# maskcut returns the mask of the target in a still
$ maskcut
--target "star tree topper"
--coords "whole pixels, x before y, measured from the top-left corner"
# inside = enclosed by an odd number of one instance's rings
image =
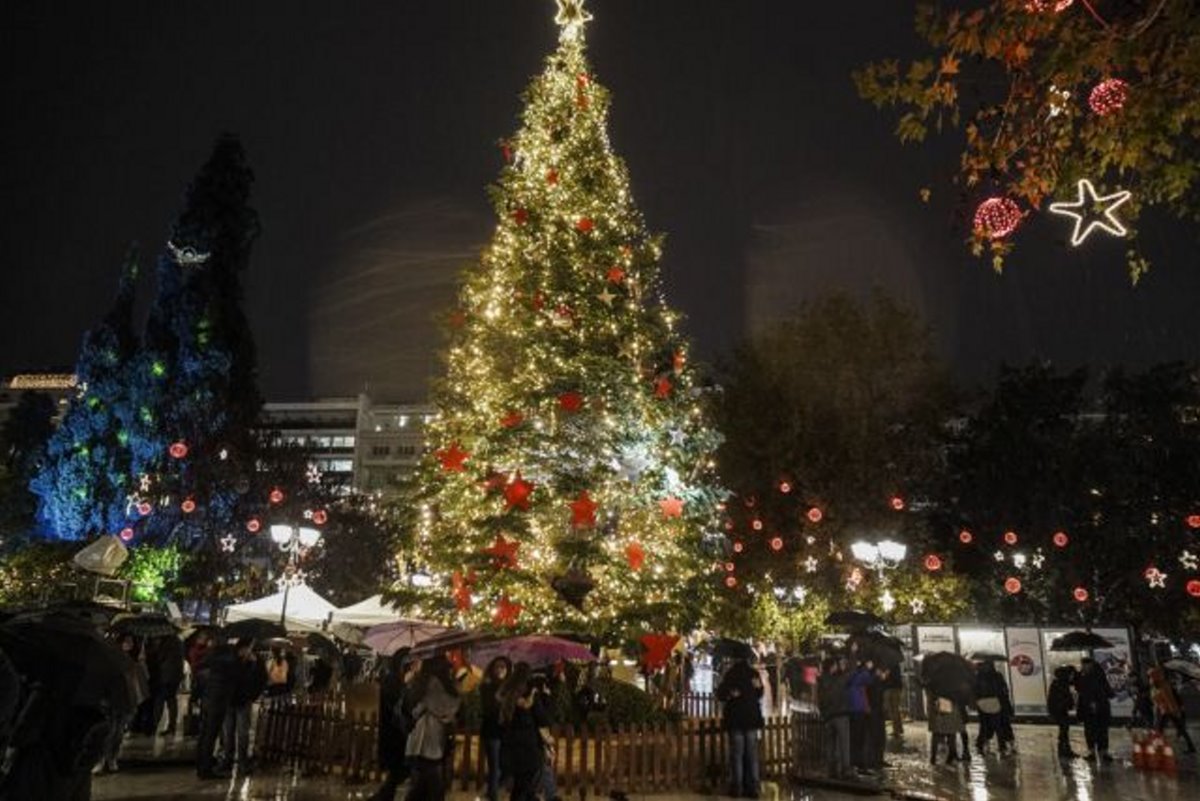
[[[1131,198],[1132,193],[1124,189],[1102,197],[1098,195],[1092,183],[1086,179],[1081,179],[1077,186],[1078,200],[1074,202],[1059,202],[1049,205],[1049,211],[1054,214],[1074,218],[1074,228],[1071,240],[1072,247],[1081,245],[1093,231],[1098,229],[1117,237],[1124,237],[1128,231],[1113,213]]]
[[[572,40],[581,38],[586,24],[594,19],[593,15],[584,8],[584,0],[556,0],[558,11],[554,21],[561,27],[560,40]]]

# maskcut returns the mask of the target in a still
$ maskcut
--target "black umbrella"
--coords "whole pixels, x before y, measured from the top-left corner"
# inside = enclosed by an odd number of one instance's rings
[[[1090,651],[1096,649],[1113,648],[1113,643],[1101,636],[1089,631],[1072,631],[1053,640],[1050,647],[1050,651]]]
[[[959,655],[947,652],[940,652],[924,656],[921,667],[921,682],[933,695],[950,699],[964,706],[974,703],[975,670],[971,663]]]
[[[714,657],[720,658],[753,660],[755,656],[754,648],[743,641],[727,638],[719,638],[711,642],[711,652]]]
[[[225,626],[220,633],[228,641],[247,639],[262,641],[277,638],[286,638],[287,632],[285,628],[277,622],[258,619],[246,619],[233,622]]]
[[[16,608],[3,615],[3,620],[38,620],[50,617],[59,618],[70,618],[87,623],[99,630],[106,628],[114,617],[122,611],[120,608],[98,603],[92,601],[72,600],[42,605],[33,605]]]
[[[971,653],[969,657],[970,661],[985,662],[1007,662],[1007,656],[994,652],[980,651]]]
[[[138,637],[152,638],[178,635],[178,630],[174,623],[166,615],[159,613],[143,613],[139,614],[123,613],[115,617],[110,625],[110,631],[119,634],[128,634]]]
[[[842,626],[864,629],[884,625],[885,621],[873,613],[859,610],[841,610],[830,613],[825,619],[825,624],[832,626]]]
[[[903,649],[906,645],[897,638],[875,631],[855,633],[848,640],[851,653],[856,655],[862,661],[871,661],[875,664],[891,668],[903,663]]]
[[[1167,661],[1162,665],[1165,669],[1179,674],[1194,680],[1200,681],[1200,665],[1184,659],[1175,658]]]
[[[315,653],[331,660],[335,660],[340,658],[340,649],[333,641],[321,634],[313,632],[308,634],[306,638],[306,647]]]
[[[20,673],[45,684],[56,697],[68,699],[69,703],[77,706],[96,707],[106,706],[119,713],[132,711],[135,705],[136,663],[106,640],[86,621],[68,617],[48,617],[38,620],[30,619],[10,621],[0,626],[0,644]]]

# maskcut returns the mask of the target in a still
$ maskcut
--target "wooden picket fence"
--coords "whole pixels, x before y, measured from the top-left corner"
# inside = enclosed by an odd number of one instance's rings
[[[727,743],[718,719],[709,717],[653,724],[587,727],[554,726],[556,781],[562,794],[607,797],[613,790],[636,793],[688,790],[709,791],[726,785]],[[351,710],[340,700],[315,702],[276,701],[262,708],[257,727],[257,755],[262,763],[292,766],[303,774],[339,776],[350,782],[378,781],[376,713]],[[791,774],[794,757],[793,724],[787,717],[770,718],[760,736],[760,766],[762,778],[780,780]],[[476,731],[459,731],[448,775],[453,787],[465,791],[483,791],[486,781],[486,762],[481,739]]]

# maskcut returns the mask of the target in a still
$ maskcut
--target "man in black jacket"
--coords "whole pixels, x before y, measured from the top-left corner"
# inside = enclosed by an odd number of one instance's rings
[[[848,676],[842,671],[838,660],[830,658],[824,661],[821,674],[817,682],[818,707],[823,727],[828,767],[831,778],[839,779],[848,776],[851,765],[850,732],[849,721],[850,710],[848,690]]]
[[[250,721],[253,704],[264,692],[266,684],[266,668],[253,652],[253,642],[247,638],[237,642],[237,662],[234,671],[234,687],[230,705],[224,720],[222,771],[232,770],[235,755],[239,773],[244,775],[250,772],[249,751]]]
[[[1076,678],[1078,714],[1083,723],[1088,751],[1087,759],[1112,763],[1112,759],[1108,752],[1109,744],[1109,728],[1111,720],[1111,705],[1110,700],[1114,694],[1104,673],[1092,658],[1084,658],[1081,663],[1081,671]]]
[[[228,776],[214,771],[214,749],[218,735],[224,725],[226,716],[233,702],[239,665],[237,652],[233,646],[226,642],[206,651],[200,666],[200,673],[205,686],[201,717],[201,729],[196,752],[197,772],[200,779],[224,778]]]
[[[758,798],[759,787],[758,742],[757,732],[765,726],[760,703],[764,693],[763,684],[757,672],[745,659],[738,659],[725,674],[716,691],[716,698],[724,704],[722,721],[728,737],[731,774],[730,796],[735,797]]]

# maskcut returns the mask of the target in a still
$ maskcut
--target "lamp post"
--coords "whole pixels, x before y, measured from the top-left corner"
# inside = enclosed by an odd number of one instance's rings
[[[855,559],[863,563],[878,574],[883,592],[879,598],[885,612],[891,612],[895,605],[895,601],[886,586],[886,570],[898,567],[907,555],[907,546],[893,540],[884,540],[877,543],[858,541],[851,544],[851,550]]]
[[[315,546],[321,541],[321,533],[317,529],[287,524],[274,524],[270,526],[270,538],[288,557],[287,574],[284,579],[284,595],[281,612],[280,624],[286,628],[286,614],[291,587],[295,583],[304,583],[296,578],[296,565],[301,551]]]

